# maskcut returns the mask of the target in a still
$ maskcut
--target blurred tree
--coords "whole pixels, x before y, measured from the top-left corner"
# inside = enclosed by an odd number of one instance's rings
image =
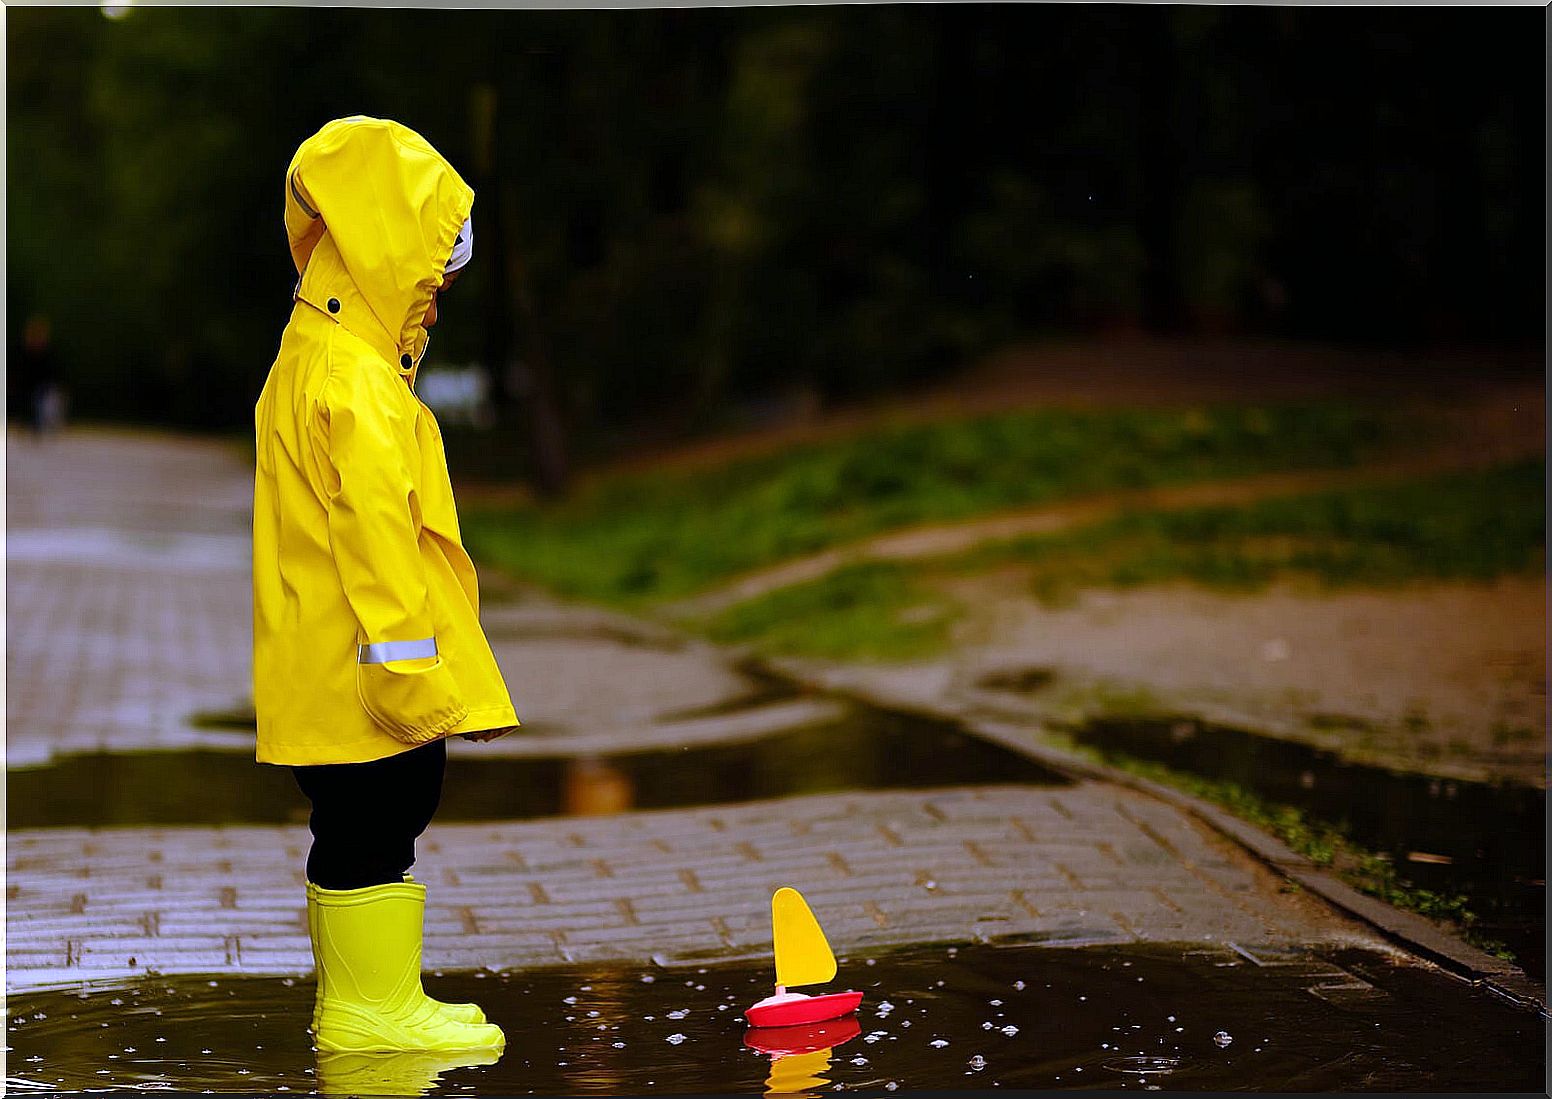
[[[30,312],[53,318],[56,350],[79,413],[228,428],[246,424],[288,309],[293,280],[280,232],[280,173],[297,144],[327,119],[356,112],[396,117],[427,134],[476,184],[477,258],[433,344],[434,361],[483,361],[502,400],[502,429],[526,438],[523,472],[545,491],[561,491],[573,449],[605,445],[604,430],[670,434],[730,421],[754,398],[798,391],[829,399],[910,384],[1033,333],[1138,325],[1400,346],[1451,341],[1538,343],[1542,324],[1542,41],[1531,11],[1218,9],[951,4],[812,8],[557,12],[147,7],[108,20],[96,9],[13,8],[7,21],[11,348]]]

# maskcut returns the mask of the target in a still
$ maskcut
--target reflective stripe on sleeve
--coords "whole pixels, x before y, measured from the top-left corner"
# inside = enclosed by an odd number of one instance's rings
[[[358,663],[375,663],[433,657],[438,653],[436,637],[416,640],[380,642],[358,646]]]

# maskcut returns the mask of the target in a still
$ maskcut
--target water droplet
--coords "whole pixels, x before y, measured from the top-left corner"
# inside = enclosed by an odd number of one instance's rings
[[[577,996],[568,996],[563,999],[563,1002],[567,1004],[573,1004],[577,1003]]]
[[[646,974],[641,977],[641,982],[649,984],[654,983],[656,979],[654,975]]]
[[[928,1044],[935,1048],[943,1048],[949,1045],[948,1041],[940,1038],[939,1039],[935,1039]]]
[[[1026,986],[1024,980],[1016,980],[1013,985],[1014,989],[1020,991],[1024,990]]]
[[[969,1059],[968,1064],[973,1071],[980,1071],[985,1068],[986,1064],[985,1058],[981,1054],[976,1054]]]
[[[884,1085],[886,1090],[891,1091],[897,1090],[898,1084],[893,1081],[889,1081]]]
[[[868,1060],[865,1056],[858,1054],[852,1058],[850,1063],[856,1066],[864,1066],[868,1064]]]
[[[1231,1044],[1233,1040],[1232,1036],[1225,1031],[1219,1030],[1213,1037],[1214,1042],[1221,1048],[1226,1048]]]
[[[587,1013],[588,1017],[595,1018],[599,1016],[600,1012],[597,1010],[589,1010]]]
[[[1003,1001],[999,999],[991,999],[989,1002],[990,1006],[1002,1006]]]
[[[982,1024],[982,1030],[989,1030],[993,1029],[994,1024],[989,1021],[984,1021]]]
[[[626,1043],[622,1041],[618,1041],[611,1043],[613,1048],[622,1049],[626,1047]]]
[[[676,1009],[667,1013],[666,1018],[673,1020],[679,1020],[687,1017],[689,1012],[685,1009]]]
[[[686,1036],[681,1033],[676,1033],[665,1039],[671,1044],[677,1045],[687,1040]]]
[[[1017,1035],[1019,1031],[1017,1026],[1010,1024],[1001,1028],[1001,1032],[1006,1036],[1011,1037]]]

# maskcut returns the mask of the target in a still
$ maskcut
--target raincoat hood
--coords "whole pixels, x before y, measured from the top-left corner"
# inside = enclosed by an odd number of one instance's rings
[[[458,233],[471,211],[474,193],[450,164],[419,134],[395,121],[353,116],[330,122],[300,145],[286,172],[284,219],[290,252],[300,279],[295,297],[327,313],[393,363],[412,382],[429,338],[422,321],[440,284]]]

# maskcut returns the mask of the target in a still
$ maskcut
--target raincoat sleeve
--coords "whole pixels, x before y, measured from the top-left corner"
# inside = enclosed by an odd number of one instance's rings
[[[358,623],[356,670],[359,701],[374,720],[397,739],[412,744],[430,742],[458,723],[469,713],[451,671],[437,652],[433,610],[418,541],[418,504],[412,472],[419,460],[412,414],[394,387],[402,382],[371,364],[332,363],[319,415],[330,483],[326,486],[329,543],[343,589]]]

